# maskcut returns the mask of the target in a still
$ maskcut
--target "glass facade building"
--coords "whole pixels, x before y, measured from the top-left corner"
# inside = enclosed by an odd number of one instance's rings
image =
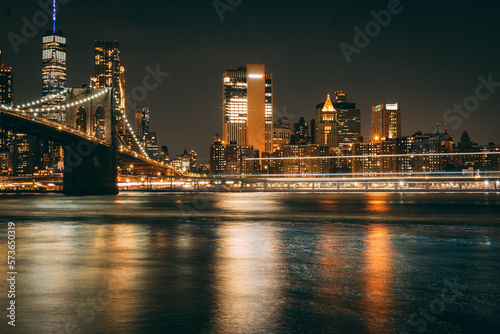
[[[347,102],[347,94],[342,91],[337,91],[335,94],[335,101],[333,102],[333,106],[337,113],[338,133],[338,145],[340,149],[346,149],[356,142],[358,137],[361,135],[361,124],[360,109],[356,109],[356,104],[354,103]]]
[[[123,116],[125,113],[125,70],[123,66],[121,66],[120,53],[120,44],[116,41],[95,41],[95,57],[94,62],[95,72],[94,83],[95,87],[110,87],[114,88],[114,98],[115,112],[117,132],[121,134],[125,134],[125,121]]]
[[[260,152],[271,152],[273,149],[273,97],[272,74],[265,72],[265,66],[262,64],[247,64],[247,66],[238,68],[235,70],[227,70],[223,75],[223,142],[235,142],[239,145],[252,146]]]
[[[44,102],[44,107],[51,107],[61,105],[66,101],[66,95],[60,93],[66,89],[67,85],[66,70],[67,72],[66,59],[66,38],[61,31],[56,31],[50,30],[42,38],[42,97],[54,96]],[[55,111],[47,112],[44,116],[49,119],[60,122],[65,122],[64,112],[57,110]]]
[[[401,116],[400,103],[396,103],[392,104],[381,103],[372,107],[372,113],[371,117],[372,121],[372,139],[378,140],[380,139],[384,140],[393,139],[401,137]]]
[[[149,132],[150,120],[150,111],[149,107],[139,108],[136,105],[135,114],[136,130],[136,134],[141,142],[144,142],[146,137]]]

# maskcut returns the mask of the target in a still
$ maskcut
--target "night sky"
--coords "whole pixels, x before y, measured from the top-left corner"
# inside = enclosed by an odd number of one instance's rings
[[[362,130],[366,140],[370,133],[370,113],[372,104],[401,102],[404,136],[419,130],[431,132],[439,121],[442,125],[445,111],[475,93],[479,75],[500,82],[499,6],[497,1],[401,1],[402,13],[393,15],[389,25],[381,30],[360,53],[352,55],[352,62],[348,64],[339,46],[342,41],[354,45],[355,25],[363,29],[367,23],[374,20],[369,11],[387,9],[388,1],[310,1],[244,0],[231,11],[225,12],[222,23],[211,1],[163,1],[65,0],[58,13],[58,27],[68,38],[68,86],[78,86],[88,82],[93,73],[93,40],[118,40],[121,45],[121,60],[126,69],[127,94],[136,86],[141,85],[148,65],[154,69],[158,63],[161,70],[171,74],[139,104],[151,107],[151,131],[158,132],[159,144],[169,146],[171,158],[193,145],[202,158],[207,158],[214,133],[221,133],[221,76],[224,71],[250,62],[265,63],[267,71],[274,74],[274,99],[275,117],[286,115],[295,123],[300,116],[313,117],[316,104],[324,100],[328,92],[344,90],[362,111]],[[41,8],[35,0],[2,0],[0,10],[1,33],[0,44],[3,50],[3,62],[13,67],[15,84],[14,91],[16,104],[39,98],[41,94],[41,37],[51,26],[50,21],[15,52],[7,36],[10,31],[21,36],[24,16],[30,21]],[[456,141],[463,130],[467,130],[475,143],[486,144],[491,141],[500,144],[499,124],[500,86],[460,124],[455,120],[448,126]],[[132,107],[127,113],[132,117]]]

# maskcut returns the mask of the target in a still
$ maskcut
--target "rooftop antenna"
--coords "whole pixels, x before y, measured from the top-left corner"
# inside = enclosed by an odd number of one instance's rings
[[[56,33],[56,0],[53,0],[53,33]]]

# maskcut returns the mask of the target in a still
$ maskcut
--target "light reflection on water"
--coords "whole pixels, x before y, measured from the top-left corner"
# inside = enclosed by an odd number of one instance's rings
[[[439,319],[429,324],[428,333],[474,333],[478,327],[483,333],[499,324],[500,307],[491,294],[500,291],[499,212],[500,197],[495,195],[371,194],[203,194],[203,200],[192,195],[130,193],[107,197],[15,196],[0,199],[0,253],[6,254],[6,222],[17,222],[18,291],[17,300],[19,307],[16,331],[20,333],[67,333],[80,329],[85,333],[364,333],[418,332],[408,322],[408,318],[439,295],[445,280],[457,277],[466,287],[464,299],[448,306]],[[2,292],[0,299],[1,305],[8,303]],[[4,321],[0,326],[0,332],[7,328]],[[0,289],[5,292],[6,284],[2,281]],[[3,261],[0,270],[7,272]]]
[[[364,260],[365,264],[364,268],[365,284],[365,311],[366,322],[372,325],[371,332],[383,332],[384,328],[393,328],[391,321],[393,299],[390,292],[394,291],[392,279],[393,277],[392,268],[394,261],[389,228],[382,225],[369,226],[365,240],[366,245],[365,249]]]
[[[275,322],[279,319],[280,304],[276,302],[282,299],[281,293],[282,278],[279,272],[280,265],[279,260],[279,254],[275,254],[272,243],[276,236],[271,229],[261,228],[248,225],[243,225],[230,228],[222,228],[219,234],[220,241],[215,264],[218,269],[215,275],[215,280],[220,283],[215,285],[214,301],[216,305],[215,312],[217,316],[213,327],[225,333],[238,333],[242,332],[259,333],[265,332],[269,328],[276,328]]]

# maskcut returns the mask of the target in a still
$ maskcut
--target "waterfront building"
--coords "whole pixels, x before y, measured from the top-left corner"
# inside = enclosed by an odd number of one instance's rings
[[[261,156],[264,158],[270,158],[262,161],[262,171],[268,174],[284,174],[284,160],[274,159],[275,158],[280,158],[284,157],[284,146],[278,149],[273,152],[266,152]]]
[[[453,164],[454,157],[433,155],[425,156],[411,156],[411,154],[432,154],[449,153],[453,152],[453,144],[452,139],[447,132],[440,133],[439,128],[436,133],[429,133],[425,134],[420,131],[418,131],[411,136],[396,138],[396,153],[410,155],[406,157],[398,157],[397,161],[397,171],[409,173],[412,172],[439,172],[444,171],[450,168],[449,166]],[[472,156],[472,160],[476,159]]]
[[[246,175],[253,174],[255,170],[254,167],[256,161],[246,159],[254,157],[254,151],[252,146],[237,145],[234,141],[226,146],[226,175]]]
[[[363,142],[361,136],[358,141],[352,145],[352,149],[351,152],[353,156],[375,156],[371,157],[357,158],[353,157],[350,161],[352,161],[352,173],[382,173],[397,172],[397,157],[374,157],[380,155],[392,155],[396,154],[396,141],[392,140]]]
[[[306,145],[285,145],[283,149],[283,157],[288,158],[298,158],[296,159],[289,159],[283,160],[283,170],[284,174],[295,174],[299,175],[310,174],[322,174],[329,173],[330,169],[330,163],[327,158],[309,159],[300,159],[307,157],[313,157],[328,156],[330,151],[328,146],[315,144],[308,144]]]
[[[197,158],[197,154],[194,148],[195,147],[191,147],[188,153],[190,160],[190,171],[192,172],[196,172],[198,168]]]
[[[213,175],[221,175],[225,174],[227,162],[226,161],[226,148],[221,139],[217,134],[213,143],[210,148],[210,173],[213,177]]]
[[[371,158],[352,158],[353,173],[378,173],[382,172],[382,163],[381,158],[375,157]],[[382,154],[382,141],[371,141],[369,142],[358,142],[353,145],[352,156],[376,156]]]
[[[179,172],[183,173],[187,173],[191,171],[191,167],[190,162],[191,164],[190,156],[187,151],[186,148],[183,153],[183,154],[179,155],[175,158],[170,161],[170,165],[171,167]]]
[[[19,176],[33,175],[38,172],[45,170],[46,163],[46,159],[44,159],[43,148],[43,141],[33,136],[25,134],[15,133],[13,136],[13,146],[11,158],[12,160],[12,171],[14,175]]]
[[[243,145],[239,145],[234,141],[228,144],[221,140],[217,134],[215,140],[210,149],[210,175],[245,175],[252,174],[259,170],[259,164],[255,161],[246,159],[256,157],[256,154],[252,146]]]
[[[452,165],[448,166],[450,170],[454,170],[458,171],[471,168],[472,170],[491,171],[495,170],[496,171],[500,170],[500,155],[458,155],[454,157],[453,156]],[[488,152],[500,152],[500,146],[491,142],[487,145],[478,145],[472,141],[467,131],[463,131],[455,149],[455,152],[459,153]]]

